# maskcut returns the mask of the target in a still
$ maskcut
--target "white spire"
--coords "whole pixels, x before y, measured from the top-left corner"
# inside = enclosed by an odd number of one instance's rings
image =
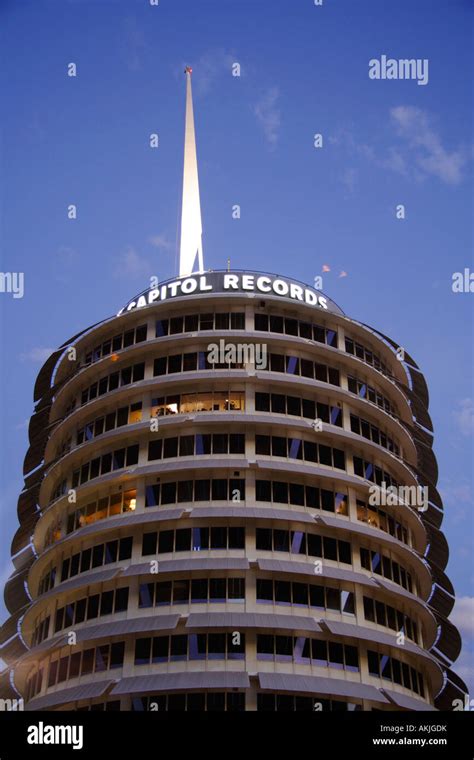
[[[193,273],[197,255],[198,259],[198,272],[203,272],[202,229],[196,147],[191,80],[192,69],[187,67],[185,71],[186,77],[186,115],[182,204],[179,269],[179,276],[186,276]]]

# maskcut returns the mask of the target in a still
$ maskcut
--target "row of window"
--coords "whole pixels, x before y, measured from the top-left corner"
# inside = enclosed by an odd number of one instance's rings
[[[152,461],[170,458],[193,456],[233,454],[245,454],[245,434],[211,434],[184,435],[150,441],[148,447],[148,460]]]
[[[125,367],[100,379],[98,382],[95,382],[81,392],[81,406],[96,398],[102,396],[115,390],[120,387],[126,386],[140,381],[144,379],[145,371],[145,362]]]
[[[157,531],[150,533],[144,533],[142,541],[142,556],[180,552],[237,549],[245,549],[245,528],[214,527],[212,528],[195,528]],[[348,564],[352,564],[350,543],[342,540],[297,531],[277,530],[261,528],[257,528],[256,535],[256,548],[263,551],[288,552],[333,560]]]
[[[106,671],[110,669],[118,668],[123,666],[125,646],[124,641],[111,644],[107,644],[84,650],[80,652],[69,653],[59,659],[51,661],[49,667],[47,686],[48,688],[60,683],[77,677]]]
[[[406,544],[409,545],[409,532],[404,525],[396,521],[383,510],[375,506],[371,506],[358,499],[356,503],[357,509],[357,519],[390,534],[394,537]]]
[[[193,314],[182,316],[178,316],[168,319],[157,320],[155,332],[156,337],[162,337],[170,335],[193,332],[211,330],[245,330],[245,312],[233,312],[231,313],[217,313]]]
[[[98,457],[84,464],[78,469],[73,471],[72,482],[72,489],[109,472],[118,470],[138,464],[139,452],[139,445],[135,444],[125,448],[121,448]]]
[[[188,693],[181,693],[161,694],[154,696],[132,697],[132,711],[139,712],[155,711],[160,713],[177,711],[182,712],[226,711],[230,712],[245,711],[246,695],[242,692],[192,692]]]
[[[38,669],[27,679],[26,688],[26,700],[28,701],[41,692],[44,673],[47,672],[47,688],[68,680],[95,673],[99,673],[115,668],[122,667],[124,658],[125,642],[108,644],[75,652],[70,651],[64,656],[49,662],[49,671],[47,665]]]
[[[275,662],[292,662],[296,664],[310,664],[314,666],[337,668],[354,672],[359,672],[359,656],[357,647],[303,636],[261,634],[257,634],[257,660],[269,660]]]
[[[84,364],[87,366],[98,361],[102,358],[116,352],[133,345],[147,340],[147,325],[145,324],[116,335],[112,338],[105,341],[97,346],[85,355]]]
[[[301,376],[337,386],[340,386],[340,374],[338,369],[321,363],[289,355],[275,354],[271,353],[269,358],[270,360],[266,369],[273,372],[279,372],[289,374],[295,376]]]
[[[151,417],[158,417],[179,414],[188,414],[200,412],[225,411],[243,411],[245,408],[245,391],[238,391],[230,390],[228,391],[213,391],[182,394],[156,398],[152,400]]]
[[[149,485],[145,488],[145,508],[197,502],[222,501],[245,501],[245,480],[241,478],[220,479],[216,478],[203,480],[185,480]],[[306,507],[347,516],[347,494],[297,483],[266,480],[256,480],[256,501]],[[136,489],[106,496],[76,510],[69,515],[67,520],[66,535],[92,523],[121,513],[134,511],[136,507]],[[357,501],[358,519],[374,524],[407,543],[408,539],[407,531],[381,510],[375,511],[362,502]],[[55,540],[62,538],[60,522],[54,526]],[[372,522],[376,515],[380,515],[376,524]],[[52,543],[53,539],[52,535],[47,543]]]
[[[287,552],[293,554],[322,558],[326,560],[337,561],[346,564],[352,564],[351,543],[338,539],[305,532],[297,530],[288,530],[256,528],[256,550],[279,552]]]
[[[56,567],[52,567],[44,574],[40,581],[38,590],[38,594],[41,595],[47,592],[53,588],[55,583],[56,575]]]
[[[386,488],[393,487],[398,488],[398,481],[385,470],[372,463],[354,455],[353,460],[354,474],[372,482],[380,486],[384,483],[386,484]]]
[[[422,674],[412,667],[398,659],[369,650],[368,653],[368,666],[370,674],[382,678],[386,679],[413,691],[423,697],[425,696],[424,681]]]
[[[339,427],[343,427],[343,416],[341,408],[312,400],[293,396],[288,396],[281,394],[256,392],[255,397],[255,407],[256,411],[276,413],[302,417],[314,420],[319,419],[323,422],[334,425]]]
[[[219,369],[245,369],[244,362],[235,362],[213,363],[208,360],[208,351],[201,351],[167,356],[162,356],[154,360],[154,364],[153,369],[154,377],[185,372],[192,372]]]
[[[135,643],[135,665],[147,665],[153,663],[173,662],[191,660],[245,660],[245,633],[219,633],[161,636],[150,638],[138,638]]]
[[[118,589],[106,591],[83,598],[57,609],[55,617],[54,633],[86,621],[112,614],[126,611],[128,607],[129,587],[124,587]]]
[[[124,492],[115,493],[98,499],[70,513],[67,518],[66,527],[64,532],[64,523],[62,515],[58,516],[48,529],[45,538],[45,547],[61,539],[65,536],[81,528],[100,520],[119,514],[130,512],[136,510],[136,489],[131,489]],[[40,593],[47,591],[51,586],[44,588]]]
[[[279,372],[306,377],[322,382],[340,386],[340,371],[324,364],[289,355],[275,354],[270,354],[266,369],[275,372]],[[207,352],[202,351],[156,358],[154,362],[154,377],[177,373],[217,369],[245,369],[244,364],[237,362],[214,364],[209,361]]]
[[[255,330],[289,335],[298,336],[307,340],[311,340],[337,348],[338,344],[338,336],[336,331],[325,327],[291,318],[275,315],[255,314]]]
[[[213,527],[211,528],[195,528],[157,531],[144,534],[142,540],[142,556],[180,552],[214,550],[245,549],[245,527]]]
[[[390,374],[387,367],[373,351],[365,347],[361,344],[351,339],[347,338],[345,340],[345,349],[347,353],[355,356],[385,374]]]
[[[272,603],[278,605],[291,605],[335,611],[351,615],[355,614],[353,592],[349,592],[327,586],[279,580],[257,578],[256,591],[257,602],[264,603]]]
[[[268,693],[257,693],[257,711],[261,711],[274,712],[279,711],[283,712],[304,711],[336,711],[340,712],[353,711],[362,711],[362,706],[358,704],[326,698],[302,696],[288,694]]]
[[[255,440],[255,451],[257,455],[262,455],[287,458],[319,464],[343,470],[346,470],[345,453],[343,450],[316,443],[298,438],[288,438],[280,436],[274,436],[256,435]]]
[[[135,665],[147,665],[159,663],[193,660],[245,660],[245,633],[209,633],[138,638],[135,643]],[[284,636],[264,634],[257,634],[257,659],[279,662],[290,662],[342,669],[354,672],[359,671],[359,659],[357,647],[300,636]]]
[[[361,566],[365,569],[389,579],[400,585],[408,591],[412,592],[413,586],[411,573],[403,568],[399,563],[380,553],[361,548],[360,555]]]
[[[99,498],[76,510],[68,515],[66,526],[66,535],[95,522],[116,515],[129,512],[134,511],[136,507],[136,489],[131,489],[126,491],[114,493],[110,495]]]
[[[347,494],[332,491],[312,486],[305,486],[299,483],[276,481],[256,480],[256,501],[303,506],[313,509],[319,509],[339,514],[347,515]]]
[[[145,508],[162,506],[179,503],[196,502],[225,501],[233,500],[240,501],[245,501],[245,479],[213,479],[190,480],[164,483],[146,486],[146,493]]]
[[[127,406],[121,407],[104,416],[99,417],[79,429],[76,435],[76,445],[80,445],[92,439],[117,428],[142,421],[142,402],[138,402]]]
[[[182,693],[161,694],[154,696],[132,697],[132,711],[139,712],[155,711],[160,712],[190,712],[219,711],[223,712],[246,711],[246,695],[242,692],[192,692]],[[362,709],[361,705],[332,699],[265,692],[257,694],[257,711],[277,712],[310,711],[358,711]],[[91,709],[104,709],[103,705],[92,705]],[[114,709],[107,706],[116,703],[105,703],[107,709]]]
[[[389,414],[393,416],[398,416],[398,412],[396,406],[392,402],[373,387],[353,376],[348,376],[348,390],[352,393],[367,400],[371,403],[386,411]]]
[[[42,621],[37,623],[34,630],[32,640],[32,646],[36,646],[36,645],[41,643],[49,634],[50,617],[48,614]]]
[[[61,582],[62,582],[83,572],[122,560],[130,559],[132,555],[133,537],[129,536],[99,544],[91,548],[85,549],[63,560],[61,570]]]
[[[203,502],[236,499],[245,500],[245,479],[240,479],[209,479],[205,480],[171,482],[146,486],[146,499],[145,504],[146,508],[181,503]],[[256,501],[302,506],[347,515],[347,495],[311,486],[305,486],[301,484],[276,481],[256,480]]]
[[[419,643],[418,632],[418,628],[416,622],[403,613],[384,603],[374,600],[373,598],[364,596],[363,599],[365,619],[396,631],[402,632],[416,643]]]
[[[398,456],[400,455],[400,451],[398,445],[388,436],[384,433],[376,426],[364,419],[357,416],[351,413],[350,417],[351,431],[368,439],[392,452]]]
[[[150,608],[160,606],[169,606],[175,604],[181,604],[241,602],[245,602],[245,578],[196,578],[191,580],[185,579],[178,579],[161,582],[140,584],[139,591],[139,608]]]
[[[184,436],[157,440],[149,442],[148,459],[154,460],[184,456],[233,453],[238,454],[245,454],[245,438],[243,434],[199,434],[195,436]],[[300,439],[290,439],[274,436],[256,436],[256,454],[269,455],[313,462],[345,470],[345,454],[342,450]],[[72,473],[72,489],[105,474],[138,464],[139,454],[139,444],[124,447],[104,454],[84,464]],[[353,456],[354,474],[382,486],[383,482],[388,487],[398,487],[398,481],[385,470],[359,457]],[[213,496],[212,499],[224,499],[228,496]],[[52,496],[52,501],[57,498],[55,490]],[[242,491],[239,495],[240,500],[245,498]],[[288,501],[283,494],[283,501]],[[210,481],[195,481],[201,483]],[[208,500],[204,498],[194,500]]]

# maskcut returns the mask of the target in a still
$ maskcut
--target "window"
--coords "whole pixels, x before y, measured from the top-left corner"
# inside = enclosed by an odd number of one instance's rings
[[[136,640],[135,645],[135,665],[148,664],[150,660],[151,650],[151,638],[142,638]]]
[[[183,372],[195,371],[197,367],[197,353],[188,353],[184,354],[183,361]]]
[[[161,357],[154,360],[154,376],[166,375],[167,360],[165,357]]]
[[[171,602],[172,584],[170,580],[167,582],[156,583],[156,606],[169,605]]]
[[[182,355],[176,355],[168,357],[168,374],[179,373],[182,371],[182,362],[183,358]]]

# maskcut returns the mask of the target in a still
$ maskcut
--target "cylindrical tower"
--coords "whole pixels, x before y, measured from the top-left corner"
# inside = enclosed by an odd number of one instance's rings
[[[442,516],[426,384],[414,360],[387,336],[349,318],[322,293],[287,278],[257,273],[212,272],[167,282],[131,301],[122,312],[67,341],[46,363],[38,376],[25,465],[25,488],[18,501],[19,528],[11,548],[17,570],[6,585],[5,598],[12,616],[0,629],[0,656],[12,665],[0,684],[2,697],[23,697],[27,709],[103,710],[406,710],[451,709],[453,699],[463,698],[464,683],[449,669],[461,650],[459,633],[447,619],[454,603],[453,587],[444,573],[449,551],[440,527]]]

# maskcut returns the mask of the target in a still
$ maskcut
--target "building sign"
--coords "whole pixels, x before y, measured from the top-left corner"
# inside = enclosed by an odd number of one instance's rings
[[[126,312],[144,308],[164,301],[187,296],[201,295],[205,297],[209,293],[252,293],[261,297],[270,296],[307,304],[316,308],[343,315],[342,310],[329,298],[315,289],[293,280],[275,275],[257,273],[229,272],[217,271],[185,277],[167,281],[141,294],[131,301],[119,312],[118,316]]]

